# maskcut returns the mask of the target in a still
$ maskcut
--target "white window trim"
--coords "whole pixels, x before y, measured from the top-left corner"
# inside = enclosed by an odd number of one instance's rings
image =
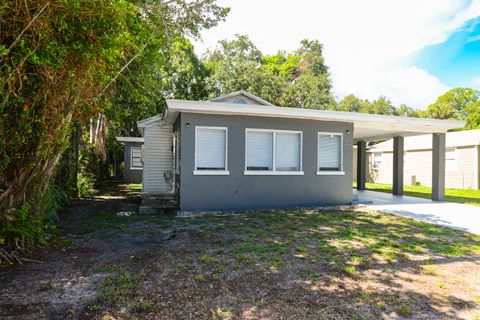
[[[130,148],[130,170],[143,170],[143,162],[142,147],[137,146],[133,146],[131,147]],[[140,167],[134,167],[133,164],[133,149],[140,149],[140,161],[142,162],[142,166]]]
[[[446,148],[445,151],[445,171],[448,172],[454,172],[458,171],[458,153],[457,148]],[[450,160],[453,161],[454,161],[454,168],[451,168],[447,167],[447,151],[453,151],[454,155],[454,159]]]
[[[226,127],[208,126],[195,126],[195,138],[194,155],[195,155],[193,175],[229,175],[228,166],[228,128]],[[225,170],[197,170],[197,145],[198,129],[209,129],[224,130],[225,132]]]
[[[247,128],[245,128],[245,155],[244,175],[304,175],[303,166],[303,131],[289,130],[271,129]],[[273,146],[272,150],[273,154],[272,161],[272,171],[266,170],[247,170],[247,152],[248,144],[247,133],[249,132],[271,132],[273,135]],[[275,157],[276,151],[276,132],[281,133],[293,133],[300,134],[300,171],[276,171],[276,161]]]
[[[317,151],[316,149],[317,156],[317,170],[316,175],[345,175],[344,166],[344,152],[343,133],[339,132],[318,132],[317,135]],[[340,148],[340,171],[322,171],[318,170],[320,166],[319,147],[319,139],[320,135],[336,135],[341,137]]]
[[[194,170],[193,173],[193,175],[229,175],[229,171],[227,170]]]

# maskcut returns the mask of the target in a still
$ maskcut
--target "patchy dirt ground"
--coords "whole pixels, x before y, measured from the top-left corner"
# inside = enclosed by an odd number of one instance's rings
[[[60,247],[41,252],[39,259],[43,263],[31,263],[0,270],[0,319],[70,318],[75,319],[369,319],[376,318],[393,319],[404,318],[427,319],[480,319],[480,237],[465,233],[377,212],[349,211],[330,212],[307,210],[292,210],[191,218],[179,218],[172,216],[132,216],[138,202],[138,194],[123,186],[112,186],[93,199],[77,201],[62,218]]]

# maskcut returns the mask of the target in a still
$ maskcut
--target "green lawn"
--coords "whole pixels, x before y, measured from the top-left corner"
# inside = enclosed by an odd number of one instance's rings
[[[480,190],[455,189],[451,189],[447,188],[445,191],[445,197],[447,201],[455,202],[480,206]],[[431,187],[406,185],[404,187],[404,194],[410,196],[425,198],[431,198]],[[392,185],[390,184],[371,183],[367,182],[366,187],[368,190],[391,193],[392,189]],[[354,183],[354,187],[356,187],[356,183]]]

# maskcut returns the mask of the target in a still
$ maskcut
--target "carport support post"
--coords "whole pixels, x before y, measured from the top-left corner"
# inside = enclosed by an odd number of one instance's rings
[[[446,141],[446,137],[445,133],[434,133],[432,141],[432,200],[436,201],[440,201],[444,200],[445,196],[445,161]]]
[[[396,136],[393,140],[393,184],[392,193],[395,195],[403,195],[403,182],[404,158],[403,160],[404,154],[404,138],[401,136]]]
[[[357,144],[357,190],[365,190],[366,176],[367,163],[366,152],[366,142],[364,141],[358,141]]]

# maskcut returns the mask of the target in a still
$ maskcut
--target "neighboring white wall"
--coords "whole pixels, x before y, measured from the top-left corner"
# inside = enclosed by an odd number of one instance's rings
[[[172,191],[172,183],[167,183],[163,174],[167,171],[173,171],[172,138],[172,125],[160,125],[160,123],[154,123],[144,129],[144,150],[143,155],[144,159],[143,182],[142,192],[147,193],[166,193]]]
[[[446,170],[445,179],[447,188],[470,189],[479,188],[475,171],[478,164],[478,156],[475,151],[476,147],[459,147],[456,149],[457,161],[456,169],[450,170]],[[405,156],[404,169],[404,185],[411,185],[413,180],[424,186],[431,186],[432,178],[432,154],[431,150],[416,150],[412,151],[408,151]],[[384,183],[391,184],[393,179],[393,152],[383,152],[382,163],[381,167],[377,169],[372,168],[373,158],[373,153],[369,152],[367,155],[368,161],[368,171],[367,180],[378,183]],[[415,175],[415,179],[411,178]]]

